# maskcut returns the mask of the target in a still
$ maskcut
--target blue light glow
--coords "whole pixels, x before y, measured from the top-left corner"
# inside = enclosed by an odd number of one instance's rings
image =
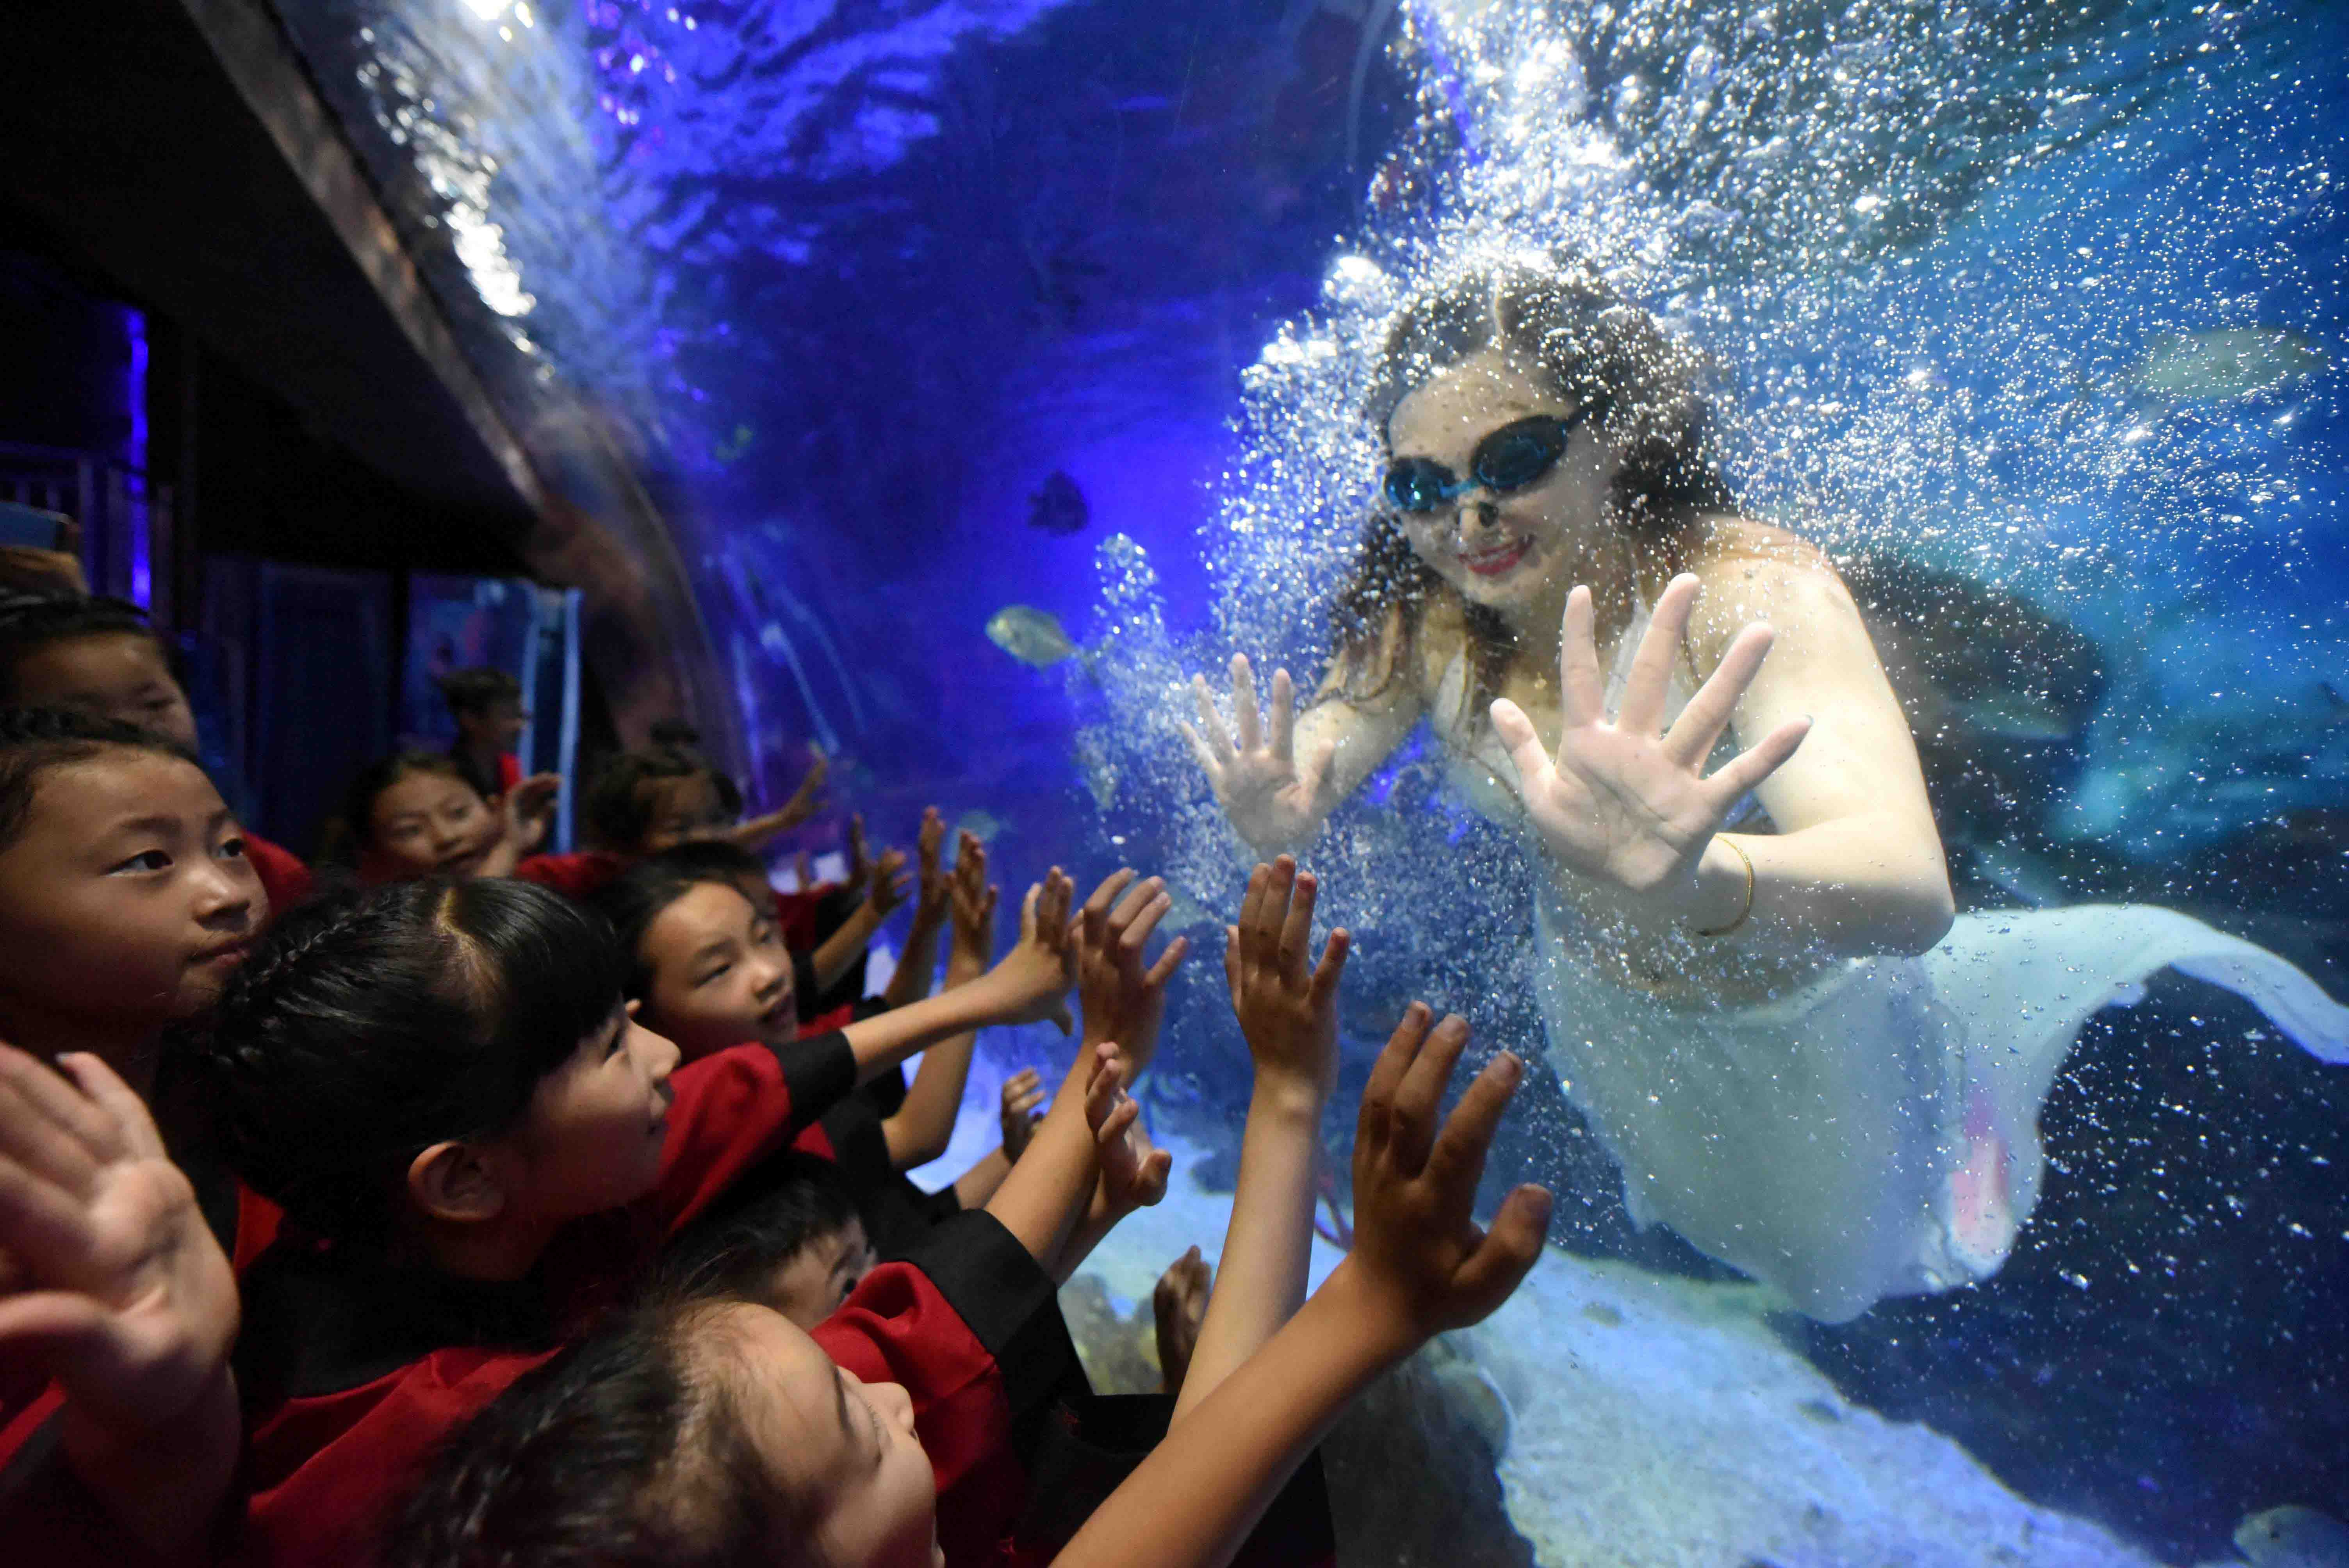
[[[150,347],[144,314],[126,305],[121,309],[129,350],[125,403],[129,426],[124,459],[132,472],[126,484],[124,529],[129,557],[129,597],[143,608],[152,605],[152,493],[146,471],[149,438],[148,389]]]

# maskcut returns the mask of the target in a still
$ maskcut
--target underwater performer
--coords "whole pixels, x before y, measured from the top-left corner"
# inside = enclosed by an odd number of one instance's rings
[[[1354,573],[1332,607],[1337,655],[1300,715],[1287,671],[1274,674],[1264,714],[1246,656],[1232,661],[1235,725],[1226,731],[1202,676],[1192,745],[1234,827],[1263,853],[1304,843],[1423,717],[1444,741],[1454,788],[1538,855],[1537,982],[1553,1067],[1620,1166],[1630,1212],[1775,1287],[1815,1319],[1844,1322],[1888,1295],[1943,1291],[1986,1278],[2002,1266],[2042,1181],[2038,1109],[2081,1024],[2166,966],[2238,992],[2313,1055],[2349,1061],[2349,1013],[2283,958],[2169,910],[2111,905],[1957,914],[1913,740],[1851,597],[1825,554],[1790,533],[1743,515],[1707,455],[1709,422],[1692,356],[1578,259],[1560,255],[1492,265],[1423,294],[1393,318],[1367,401],[1390,463]]]

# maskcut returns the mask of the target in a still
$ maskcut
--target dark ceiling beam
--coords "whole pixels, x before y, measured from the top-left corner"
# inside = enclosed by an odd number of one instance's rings
[[[537,514],[545,500],[537,472],[464,353],[333,115],[317,96],[305,66],[263,0],[181,0],[227,77],[348,253],[418,357],[423,360],[520,501]]]
[[[517,425],[467,349],[474,341],[435,293],[267,0],[0,0],[0,201],[57,248],[111,282],[123,296],[178,323],[211,353],[290,404],[312,428],[426,504],[496,530],[541,578],[586,591],[589,655],[624,739],[641,740],[659,718],[691,714],[721,763],[744,761],[738,718],[666,522],[616,443],[593,415]]]
[[[422,500],[502,519],[518,542],[538,511],[538,486],[513,435],[495,415],[344,141],[266,10],[254,0],[201,0],[203,22],[243,41],[233,50],[247,78],[265,73],[284,99],[273,117],[263,117],[223,67],[192,8],[178,0],[9,0],[0,10],[0,194],[25,217],[144,307],[180,322],[212,353],[285,399],[316,429]]]

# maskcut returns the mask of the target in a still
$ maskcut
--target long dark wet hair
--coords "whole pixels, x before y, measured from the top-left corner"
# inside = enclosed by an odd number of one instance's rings
[[[1671,552],[1701,517],[1734,507],[1733,493],[1713,460],[1713,410],[1700,389],[1701,360],[1694,351],[1670,339],[1650,315],[1618,294],[1586,259],[1560,251],[1543,262],[1516,259],[1467,273],[1413,298],[1396,317],[1382,346],[1363,411],[1387,450],[1390,420],[1403,399],[1437,374],[1488,349],[1502,349],[1526,371],[1591,411],[1591,425],[1626,453],[1610,486],[1613,518],[1626,533]],[[1352,576],[1330,606],[1336,677],[1322,696],[1364,705],[1384,695],[1416,660],[1422,624],[1429,605],[1450,590],[1413,549],[1397,517],[1381,504],[1367,522]],[[1471,703],[1498,688],[1516,645],[1495,612],[1462,601],[1475,686]]]

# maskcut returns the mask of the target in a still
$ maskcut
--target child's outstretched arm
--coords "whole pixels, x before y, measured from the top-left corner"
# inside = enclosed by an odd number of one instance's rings
[[[563,780],[560,773],[543,773],[521,779],[490,805],[500,816],[502,834],[472,874],[476,879],[510,877],[522,860],[536,851],[544,840]]]
[[[993,957],[993,916],[999,892],[988,883],[985,850],[971,834],[963,834],[952,874],[940,872],[937,853],[944,829],[935,808],[926,817],[921,844],[921,903],[914,923],[917,934],[934,900],[940,913],[927,917],[934,923],[951,919],[952,934],[947,969],[947,990],[979,978]],[[975,1028],[955,1035],[926,1051],[902,1107],[882,1125],[893,1164],[902,1171],[940,1157],[949,1143],[967,1081],[977,1038]],[[894,980],[891,989],[893,1006],[920,999],[918,995],[898,1001]],[[906,963],[915,961],[916,943],[909,936]],[[926,967],[935,956],[926,952],[918,959]]]
[[[1435,1333],[1477,1322],[1506,1300],[1538,1257],[1551,1210],[1548,1193],[1522,1186],[1506,1199],[1488,1234],[1471,1219],[1474,1196],[1494,1131],[1524,1069],[1506,1052],[1485,1068],[1439,1129],[1440,1099],[1468,1037],[1465,1024],[1453,1017],[1430,1031],[1426,1008],[1414,1004],[1381,1057],[1363,1098],[1354,1156],[1356,1248],[1267,1346],[1231,1373],[1189,1419],[1180,1421],[1054,1560],[1055,1568],[1206,1568],[1226,1563],[1274,1496],[1356,1392]]]
[[[810,743],[811,766],[792,798],[778,810],[736,823],[727,830],[726,837],[741,848],[757,853],[774,839],[814,817],[822,808],[822,790],[829,771],[829,759],[821,748]]]
[[[66,1391],[59,1451],[45,1462],[64,1465],[121,1529],[160,1557],[200,1556],[236,1470],[243,1430],[228,1355],[239,1325],[238,1295],[230,1265],[206,1224],[189,1181],[171,1161],[143,1101],[93,1055],[60,1057],[61,1077],[24,1053],[0,1044],[0,1259],[14,1264],[0,1305],[0,1352],[45,1369]],[[0,1532],[14,1510],[0,1501]]]
[[[1069,1238],[1097,1196],[1100,1169],[1093,1129],[1088,1124],[1088,1099],[1101,1060],[1100,1048],[1113,1042],[1089,1040],[1075,1054],[1064,1080],[1024,1153],[986,1206],[1046,1269],[1058,1272]],[[1073,971],[1094,972],[1109,943],[1107,914],[1134,873],[1122,869],[1099,886],[1084,906],[1092,927],[1070,933],[1061,951]],[[1086,1005],[1090,1019],[1097,1006],[1089,988]]]
[[[1124,1071],[1116,1042],[1105,1042],[1092,1048],[1092,1078],[1085,1090],[1087,1124],[1092,1130],[1100,1176],[1084,1212],[1063,1243],[1051,1272],[1065,1284],[1089,1254],[1117,1223],[1139,1207],[1153,1206],[1164,1199],[1172,1168],[1172,1154],[1155,1148],[1140,1119],[1140,1104],[1123,1091]]]
[[[1003,1137],[999,1146],[957,1178],[954,1187],[957,1206],[965,1211],[983,1207],[992,1197],[1035,1134],[1039,1111],[1047,1099],[1041,1078],[1033,1068],[1025,1068],[1006,1080],[1000,1092],[999,1116]]]
[[[1139,1119],[1139,1106],[1123,1092],[1154,1056],[1168,984],[1190,948],[1186,938],[1175,937],[1154,963],[1145,963],[1147,942],[1173,903],[1157,877],[1136,882],[1133,870],[1120,870],[1099,885],[1080,913],[1075,940],[1084,1040],[1059,1099],[1083,1098],[1088,1119],[1095,1130],[1101,1175],[1077,1220],[1047,1265],[1064,1282],[1110,1229],[1134,1208],[1156,1202],[1163,1195],[1169,1156],[1154,1150]],[[1115,1115],[1115,1134],[1101,1134],[1102,1119]]]
[[[864,1083],[916,1053],[958,1034],[987,1026],[1053,1020],[1066,1031],[1073,1027],[1064,999],[1074,980],[1074,958],[1068,929],[1074,885],[1055,867],[1043,883],[1031,888],[1023,907],[1021,934],[1010,952],[979,977],[937,995],[850,1025],[843,1031],[857,1063],[857,1082]]]
[[[936,977],[938,939],[946,926],[949,912],[948,881],[940,861],[946,826],[936,807],[926,809],[917,837],[915,910],[895,972],[884,995],[890,1006],[905,1006],[929,995]]]
[[[1237,923],[1227,930],[1226,966],[1233,1007],[1255,1065],[1255,1085],[1245,1127],[1237,1189],[1217,1277],[1176,1407],[1176,1421],[1211,1395],[1223,1377],[1267,1343],[1304,1301],[1316,1199],[1322,1113],[1337,1079],[1337,988],[1350,948],[1349,933],[1331,932],[1317,965],[1310,962],[1310,938],[1319,883],[1285,855],[1253,871]]]
[[[889,874],[875,879],[874,863],[867,859],[862,814],[852,814],[848,827],[849,867],[845,886],[867,888],[866,895],[809,956],[818,992],[829,991],[864,954],[891,913],[905,901],[905,880],[895,872],[903,867],[903,854],[897,854]],[[802,853],[802,888],[810,887]]]

